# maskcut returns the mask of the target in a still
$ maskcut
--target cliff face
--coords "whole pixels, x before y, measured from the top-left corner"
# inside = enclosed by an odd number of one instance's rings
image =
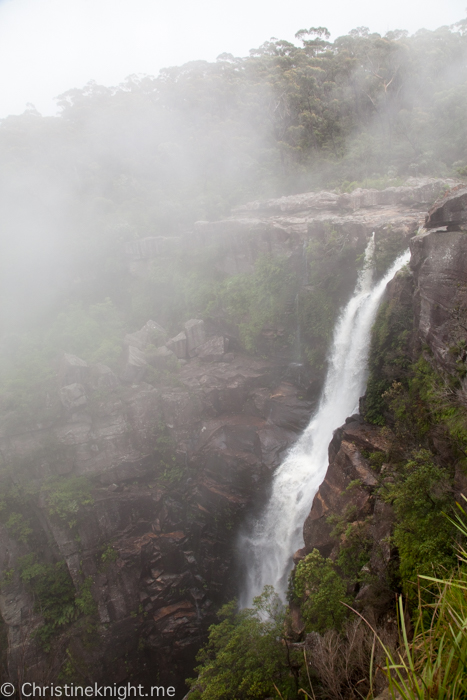
[[[84,401],[69,408],[68,399],[75,382],[58,389],[67,404],[50,424],[24,433],[19,426],[2,437],[2,451],[5,459],[23,469],[26,461],[33,466],[31,487],[37,492],[28,502],[29,512],[20,506],[19,512],[35,533],[24,543],[14,542],[7,527],[2,527],[1,573],[13,572],[0,597],[3,618],[9,628],[9,669],[13,678],[19,672],[23,678],[54,677],[66,651],[89,680],[96,678],[123,680],[133,672],[140,677],[157,669],[162,682],[180,682],[187,674],[218,604],[236,593],[236,582],[232,580],[235,533],[245,507],[253,503],[271,471],[278,465],[282,454],[306,423],[311,405],[297,396],[297,388],[279,378],[283,368],[237,354],[224,362],[205,362],[195,357],[174,374],[177,386],[155,387],[143,381],[129,387],[114,377],[112,388],[98,392],[83,375],[91,373],[77,358],[66,356],[62,361],[61,382],[81,378]],[[53,644],[55,661],[50,668],[51,654],[42,653],[32,633],[43,621],[27,585],[21,581],[21,560],[34,550],[47,562],[64,561],[77,592],[88,586],[97,609],[93,639],[86,648],[78,629],[57,630],[58,638]],[[24,490],[20,476],[13,471],[8,474],[11,483]],[[61,494],[53,490],[63,482],[71,484],[69,492]],[[70,376],[70,367],[80,366],[81,376]]]
[[[190,320],[170,341],[156,322],[148,322],[140,331],[125,336],[120,376],[103,365],[90,366],[78,357],[62,353],[55,380],[41,413],[26,422],[6,410],[1,428],[0,445],[5,467],[3,481],[10,495],[0,530],[0,612],[8,630],[8,666],[11,680],[54,680],[64,667],[73,678],[119,682],[132,677],[178,685],[189,673],[218,605],[238,593],[235,577],[235,544],[239,523],[260,498],[281,457],[307,423],[314,406],[323,368],[313,369],[304,383],[291,353],[271,351],[268,359],[258,359],[241,351],[235,327],[228,327],[218,318]],[[313,242],[323,242],[319,264],[340,280],[334,303],[350,293],[358,272],[356,260],[375,230],[382,263],[416,232],[429,205],[447,184],[440,181],[426,181],[384,191],[356,191],[352,195],[310,194],[247,205],[223,222],[199,222],[188,241],[147,239],[128,246],[129,264],[135,275],[145,275],[151,258],[170,254],[170,246],[191,245],[220,248],[216,263],[223,272],[252,271],[262,252],[295,259],[299,276],[299,304],[314,303],[318,285],[309,284],[309,267],[313,262]],[[330,468],[305,525],[306,552],[316,546],[328,556],[336,545],[326,516],[354,505],[357,520],[374,512],[373,539],[382,543],[374,564],[382,568],[391,556],[385,544],[392,517],[372,495],[376,481],[365,454],[386,449],[382,431],[355,418],[336,433],[330,448]],[[451,367],[449,348],[460,329],[451,309],[464,306],[466,248],[462,233],[433,231],[413,239],[414,278],[395,286],[400,297],[415,283],[417,328],[440,362]],[[80,603],[65,620],[55,624],[47,653],[37,634],[49,619],[40,594],[31,584],[31,558],[50,567],[64,563],[63,591],[69,584]],[[326,258],[327,244],[352,252],[337,271],[331,268],[337,258]],[[285,332],[277,327],[263,329],[265,352],[273,347],[268,339]],[[295,316],[291,308],[284,326]],[[346,490],[358,478],[360,486]]]
[[[367,617],[373,619],[382,613],[387,614],[392,605],[394,572],[397,567],[397,553],[392,542],[395,513],[387,499],[383,498],[385,485],[394,483],[393,467],[386,463],[388,456],[395,462],[409,459],[413,448],[426,447],[439,465],[452,475],[452,489],[455,496],[466,491],[467,481],[462,456],[465,447],[449,430],[449,425],[427,423],[419,434],[415,426],[411,435],[410,418],[404,417],[408,425],[402,425],[394,415],[385,414],[387,419],[385,428],[366,422],[361,415],[352,416],[335,433],[329,448],[329,466],[326,476],[315,497],[311,511],[304,525],[305,547],[294,555],[297,562],[316,547],[325,556],[336,560],[340,548],[345,542],[345,535],[334,526],[339,518],[351,527],[364,527],[369,555],[365,570],[371,582],[357,590],[356,601],[360,603]],[[465,217],[465,187],[435,205],[427,218],[428,229],[410,240],[411,255],[410,270],[399,273],[387,288],[383,321],[392,313],[405,320],[398,330],[398,337],[387,324],[380,333],[384,342],[378,346],[378,338],[373,339],[373,372],[380,381],[374,384],[381,395],[387,385],[386,396],[392,392],[392,398],[399,396],[402,384],[410,375],[410,364],[424,357],[432,369],[443,377],[452,405],[465,405],[465,336],[467,229]],[[361,412],[366,415],[368,408],[368,394],[361,402]]]

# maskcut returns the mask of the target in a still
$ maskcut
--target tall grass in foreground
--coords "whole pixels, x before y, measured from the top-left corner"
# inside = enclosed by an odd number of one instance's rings
[[[410,642],[404,617],[403,602],[401,597],[398,602],[401,639],[401,645],[397,655],[391,653],[386,649],[386,670],[391,696],[395,699],[400,696],[403,700],[462,700],[467,698],[467,550],[461,545],[459,551],[460,564],[458,570],[445,580],[424,576],[419,577],[436,586],[433,595],[433,603],[423,604],[420,596],[415,618],[413,636]],[[467,539],[466,511],[458,504],[461,514],[451,520],[463,537]]]

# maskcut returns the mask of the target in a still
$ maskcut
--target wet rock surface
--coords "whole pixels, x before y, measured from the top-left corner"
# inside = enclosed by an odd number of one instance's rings
[[[454,369],[459,354],[451,350],[464,336],[467,317],[467,250],[465,233],[457,231],[431,230],[411,240],[411,266],[417,278],[415,309],[421,341],[430,346],[438,362],[447,369]]]
[[[362,455],[362,451],[367,454],[378,451],[385,452],[389,443],[380,429],[365,423],[357,417],[336,430],[329,447],[329,466],[325,478],[314,499],[311,511],[304,524],[305,555],[316,547],[323,556],[329,557],[338,541],[338,537],[333,535],[334,525],[330,516],[336,515],[341,516],[352,509],[354,521],[361,520],[372,514],[374,505],[371,501],[372,491],[378,482],[378,475],[371,469],[368,459]]]
[[[100,364],[90,366],[77,356],[63,354],[47,418],[23,426],[5,415],[0,425],[0,448],[7,463],[28,466],[32,488],[37,489],[34,511],[24,514],[34,526],[45,562],[64,561],[77,593],[88,585],[97,610],[92,634],[84,636],[77,620],[56,637],[53,662],[58,666],[72,657],[86,680],[119,682],[134,677],[178,685],[191,672],[195,656],[219,605],[236,594],[235,545],[238,527],[267,484],[272,473],[304,427],[316,405],[319,387],[304,393],[287,357],[259,358],[240,353],[219,327],[210,330],[203,319],[191,319],[172,337],[154,321],[125,336],[120,373]],[[191,240],[197,246],[220,241],[223,252],[217,263],[224,272],[252,271],[260,254],[292,255],[305,249],[306,242],[330,226],[345,233],[357,250],[371,235],[408,238],[417,230],[429,206],[447,182],[429,180],[383,191],[356,191],[351,194],[311,193],[245,205],[223,222],[198,222]],[[295,556],[299,558],[315,547],[330,555],[337,542],[327,517],[353,506],[356,521],[373,515],[372,536],[381,546],[370,565],[382,576],[388,561],[387,538],[392,525],[392,513],[372,497],[377,477],[363,453],[385,450],[384,433],[354,417],[336,432],[330,447],[330,466],[305,525],[305,548]],[[417,237],[412,244],[414,274],[417,278],[420,333],[442,362],[449,363],[450,315],[456,304],[465,309],[465,249],[462,232],[432,232]],[[0,536],[0,578],[15,570],[11,585],[1,589],[0,610],[9,631],[9,669],[13,680],[21,673],[24,680],[54,680],[57,670],[31,634],[43,620],[18,573],[18,561],[29,552],[27,544],[19,545],[3,527]],[[72,502],[72,516],[62,517],[53,510],[43,484],[59,477],[86,477],[91,487],[90,500]],[[129,265],[135,274],[144,274],[149,260],[187,242],[158,238],[128,244]],[[151,380],[153,371],[165,373],[163,380]],[[279,329],[263,330],[277,335]]]
[[[366,423],[359,414],[348,418],[345,424],[336,430],[329,447],[329,466],[324,480],[317,492],[303,530],[305,547],[294,554],[295,564],[315,548],[324,556],[334,558],[346,536],[339,522],[354,526],[363,525],[371,543],[370,558],[366,572],[371,580],[358,591],[356,601],[368,619],[377,619],[379,612],[391,606],[391,589],[383,582],[390,577],[391,561],[395,554],[391,549],[391,536],[395,518],[392,507],[379,496],[377,491],[393,480],[384,462],[378,472],[371,468],[369,456],[376,453],[386,453],[391,445],[397,445],[397,440],[388,427],[382,428]],[[409,346],[416,359],[423,344],[427,349],[435,367],[449,377],[458,377],[465,363],[465,338],[467,299],[467,238],[463,230],[450,230],[450,222],[459,221],[465,211],[465,189],[460,188],[433,207],[427,219],[426,229],[411,239],[411,274],[397,275],[388,286],[386,298],[400,309],[410,306],[414,313],[414,323]],[[431,447],[440,460],[446,464],[452,464],[454,457],[442,426],[433,426],[430,433]],[[461,468],[456,467],[454,484],[457,494],[465,490],[466,480]],[[461,374],[457,397],[465,403],[466,383]]]
[[[467,187],[459,187],[453,192],[446,196],[439,202],[435,203],[429,211],[425,221],[425,228],[429,229],[447,226],[447,230],[466,230],[467,226]]]
[[[201,354],[173,371],[173,384],[153,386],[133,375],[131,385],[124,374],[121,381],[105,365],[90,366],[66,358],[66,370],[60,377],[86,376],[85,384],[75,383],[56,388],[63,407],[47,429],[4,431],[0,439],[3,452],[10,463],[33,461],[35,486],[38,490],[37,512],[29,516],[36,532],[42,532],[44,557],[50,562],[64,560],[76,591],[88,584],[97,608],[96,646],[90,652],[73,626],[63,634],[55,652],[58,666],[69,652],[91,680],[112,678],[118,683],[136,672],[139,678],[152,677],[156,667],[160,681],[173,684],[188,676],[218,604],[238,593],[234,572],[236,532],[246,509],[250,507],[309,416],[313,404],[298,397],[299,389],[280,379],[287,367],[235,353],[223,363],[224,340],[215,337],[201,345]],[[10,675],[15,679],[18,666],[15,639],[21,634],[22,654],[30,663],[24,677],[32,680],[51,673],[48,657],[31,634],[43,621],[17,575],[0,602],[3,617],[10,631]],[[60,517],[50,509],[47,492],[41,491],[43,480],[60,477],[86,477],[91,488],[91,503],[77,504],[72,518]],[[18,567],[18,560],[28,552],[28,547],[10,547],[0,558],[0,576]],[[125,342],[126,348],[146,359],[145,352]],[[23,609],[20,632],[15,622],[18,606]]]

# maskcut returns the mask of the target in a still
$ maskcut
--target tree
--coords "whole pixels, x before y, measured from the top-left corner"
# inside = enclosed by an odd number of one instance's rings
[[[275,695],[275,685],[286,698],[297,691],[290,661],[289,652],[284,636],[284,610],[272,586],[266,586],[262,594],[254,600],[253,607],[237,612],[235,600],[224,606],[218,613],[220,624],[211,626],[207,645],[198,655],[199,666],[197,667],[198,677],[190,682],[191,687],[190,700],[248,700],[265,698]]]

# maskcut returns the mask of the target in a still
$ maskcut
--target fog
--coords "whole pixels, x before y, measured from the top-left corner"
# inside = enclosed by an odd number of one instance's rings
[[[106,85],[119,85],[129,74],[141,73],[155,75],[161,68],[201,59],[212,61],[223,52],[241,56],[272,36],[292,41],[296,30],[311,26],[326,26],[334,39],[355,27],[364,26],[382,34],[395,29],[406,29],[411,33],[422,27],[432,30],[444,24],[450,25],[464,15],[465,0],[449,0],[443,3],[414,0],[410,2],[357,0],[351,3],[341,0],[331,0],[327,3],[305,0],[292,0],[285,9],[281,0],[240,0],[234,3],[220,3],[216,0],[204,0],[201,4],[180,0],[173,2],[157,0],[135,0],[131,3],[116,0],[0,0],[0,63],[3,75],[0,99],[0,117],[23,112],[27,103],[32,103],[42,114],[56,114],[56,96],[68,89],[83,86],[90,80]]]
[[[450,29],[389,32],[385,37],[361,27],[333,40],[322,30],[284,39],[266,41],[268,32],[240,58],[226,51],[215,61],[184,61],[183,31],[177,39],[179,48],[173,55],[178,67],[162,69],[157,77],[132,76],[114,88],[95,82],[74,89],[67,66],[55,58],[68,83],[58,102],[60,116],[42,116],[32,105],[20,116],[9,116],[0,121],[1,309],[2,341],[17,368],[22,364],[21,346],[50,358],[59,350],[95,357],[102,343],[111,349],[107,358],[103,350],[98,358],[112,365],[122,333],[141,327],[150,317],[175,329],[190,316],[203,313],[215,303],[221,283],[204,259],[187,256],[155,264],[146,279],[131,277],[125,253],[125,243],[150,236],[190,236],[195,220],[226,217],[233,206],[248,201],[323,188],[348,191],[357,186],[399,185],[409,176],[460,177],[467,173],[465,118],[467,111],[466,68],[466,20]],[[106,313],[98,341],[89,337],[97,306]],[[3,3],[2,13],[23,7],[22,0]],[[70,16],[77,25],[89,18],[80,8],[81,15]],[[217,35],[218,46],[228,50],[228,39]],[[93,64],[93,52],[83,51],[88,67]],[[13,371],[10,364],[3,366],[3,381]],[[33,72],[38,68],[30,56],[27,62]],[[19,80],[13,69],[8,84]],[[308,26],[300,19],[294,30]],[[59,38],[65,51],[66,35]]]
[[[2,446],[0,524],[14,545],[3,546],[1,586],[19,586],[20,598],[1,591],[8,613],[0,617],[0,644],[6,649],[4,620],[17,635],[9,663],[35,667],[22,649],[42,631],[54,635],[57,663],[73,670],[76,640],[78,673],[82,661],[105,658],[112,679],[131,678],[127,639],[146,674],[160,674],[149,653],[167,657],[168,642],[152,634],[161,603],[189,617],[187,637],[199,645],[200,604],[211,614],[222,596],[216,573],[208,598],[185,578],[168,574],[157,596],[135,597],[148,566],[154,581],[164,547],[146,556],[146,538],[174,537],[178,548],[166,550],[176,572],[183,554],[194,580],[205,584],[191,564],[191,533],[207,556],[206,572],[218,566],[207,550],[229,550],[217,536],[221,519],[232,536],[245,501],[231,479],[233,511],[223,506],[228,464],[239,455],[238,484],[260,483],[303,419],[294,417],[310,411],[324,373],[335,315],[345,302],[347,273],[365,265],[348,231],[337,231],[329,219],[310,232],[302,221],[291,235],[255,237],[267,222],[195,226],[198,221],[220,221],[244,203],[323,189],[341,193],[400,186],[410,178],[453,178],[439,187],[467,181],[467,23],[454,1],[440,12],[437,4],[388,4],[352,3],[352,16],[344,13],[345,3],[235,4],[131,3],[82,0],[0,0],[0,55],[3,73],[0,141],[0,393]],[[200,330],[198,347],[204,348],[204,323],[208,337],[220,346],[218,370],[197,359],[186,367],[187,347],[176,356],[159,346],[188,326]],[[259,452],[259,434],[243,428],[248,414],[269,432],[273,386],[290,378],[297,386],[299,404],[279,384],[278,437],[268,432],[258,472],[247,453]],[[194,486],[201,494],[211,490],[210,473],[219,470],[221,488],[214,487],[211,513],[195,500],[185,507],[198,463],[207,478]],[[394,230],[380,264],[405,243],[406,217],[392,212],[383,227]],[[240,419],[205,433],[195,460],[189,455],[196,440],[224,412],[244,410]],[[77,511],[96,535],[76,536]],[[54,602],[52,618],[35,590],[32,581],[41,581],[43,600]],[[197,605],[188,608],[171,604],[189,594]],[[227,461],[204,448],[223,443]],[[233,248],[245,264],[241,273],[231,262]],[[117,545],[132,564],[116,564]],[[389,335],[391,366],[400,366]],[[97,590],[105,613],[97,624]],[[182,680],[179,663],[164,665]],[[396,338],[408,344],[409,331],[397,330]],[[47,626],[36,623],[40,609]],[[99,492],[92,509],[94,482]]]

